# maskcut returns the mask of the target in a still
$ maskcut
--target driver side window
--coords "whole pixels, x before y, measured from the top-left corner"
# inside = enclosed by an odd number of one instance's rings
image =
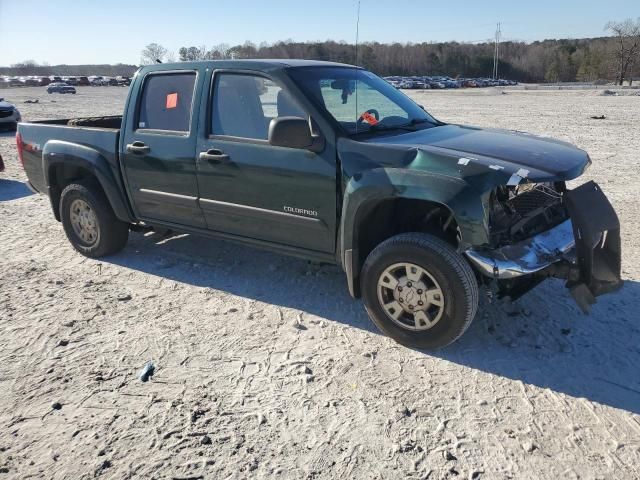
[[[267,140],[270,121],[275,117],[294,116],[305,118],[307,116],[287,91],[271,80],[262,76],[247,74],[221,73],[215,75],[215,82],[211,112],[211,134],[254,139]]]

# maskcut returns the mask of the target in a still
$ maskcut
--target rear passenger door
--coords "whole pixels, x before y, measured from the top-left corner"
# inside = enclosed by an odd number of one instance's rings
[[[139,94],[133,112],[128,115],[121,144],[122,160],[128,188],[136,216],[149,222],[157,221],[195,227],[205,227],[206,223],[198,202],[198,191],[195,156],[199,97],[203,81],[203,72],[196,70],[160,71],[150,72],[137,82],[143,82],[138,88]]]
[[[209,229],[241,236],[325,253],[334,251],[336,220],[336,174],[335,151],[328,147],[318,154],[309,150],[271,146],[268,142],[269,121],[278,116],[295,116],[309,119],[309,115],[282,84],[259,73],[228,71],[214,71],[207,110],[207,120],[202,123],[203,131],[198,140],[198,178],[201,206]]]

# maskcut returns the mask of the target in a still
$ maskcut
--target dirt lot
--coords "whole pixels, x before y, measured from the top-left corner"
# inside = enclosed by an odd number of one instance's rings
[[[485,302],[467,334],[453,346],[435,355],[403,348],[377,333],[359,302],[349,298],[344,277],[337,267],[311,264],[222,242],[183,236],[165,239],[133,234],[125,251],[98,262],[73,252],[45,197],[32,195],[23,185],[12,134],[0,134],[0,151],[8,167],[0,182],[0,478],[267,478],[287,478],[640,479],[640,328],[638,320],[640,281],[638,202],[640,163],[640,96],[603,96],[598,92],[535,92],[491,90],[424,92],[414,94],[429,111],[446,121],[516,129],[566,139],[589,151],[595,163],[585,177],[599,182],[616,207],[623,225],[624,290],[601,299],[590,316],[583,316],[565,293],[561,282],[547,282],[515,304]],[[79,88],[77,96],[48,96],[40,89],[5,90],[0,93],[17,104],[26,119],[121,113],[126,88]],[[136,375],[149,359],[158,366],[152,381],[142,384]],[[40,104],[25,104],[23,100],[39,98]],[[603,114],[606,120],[592,120],[590,116]]]

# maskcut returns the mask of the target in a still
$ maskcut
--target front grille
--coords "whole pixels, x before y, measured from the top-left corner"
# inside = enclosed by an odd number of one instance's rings
[[[497,246],[515,243],[538,234],[555,226],[567,218],[563,202],[562,193],[558,191],[549,184],[526,184],[507,190],[498,188],[492,196],[490,218],[490,242],[492,246]]]
[[[13,110],[0,110],[0,118],[7,118],[13,115]]]
[[[537,185],[532,188],[513,197],[508,202],[515,212],[523,216],[525,216],[530,213],[541,207],[545,207],[560,202],[561,197],[559,193],[552,189],[543,185]]]

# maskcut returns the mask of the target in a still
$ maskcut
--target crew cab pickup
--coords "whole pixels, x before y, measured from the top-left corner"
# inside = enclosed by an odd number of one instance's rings
[[[580,306],[587,311],[597,296],[620,288],[620,238],[618,217],[599,187],[591,181],[570,191],[564,183],[581,175],[591,162],[587,153],[567,143],[517,132],[448,124],[438,120],[381,78],[363,69],[336,63],[296,60],[229,60],[144,66],[134,75],[123,116],[50,120],[18,124],[17,147],[32,188],[49,196],[54,214],[75,249],[92,258],[116,253],[125,246],[130,230],[167,229],[233,240],[317,261],[337,263],[344,269],[350,295],[362,298],[372,320],[381,330],[402,344],[422,348],[443,347],[464,333],[477,311],[480,285],[515,299],[548,277],[561,277]]]

